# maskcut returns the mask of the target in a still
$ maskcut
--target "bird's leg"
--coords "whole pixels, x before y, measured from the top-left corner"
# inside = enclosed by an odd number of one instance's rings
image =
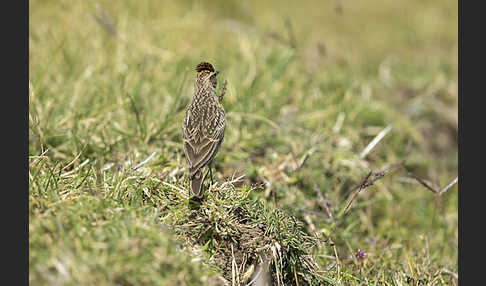
[[[208,170],[205,176],[205,177],[209,174],[210,176],[211,184],[214,184],[212,176],[212,171],[211,164],[208,164]]]
[[[209,177],[211,180],[211,185],[214,185],[213,178],[213,169],[211,167],[212,164],[210,163],[208,164],[209,170]]]
[[[212,175],[212,171],[211,164],[209,164],[209,169],[211,182],[212,186],[214,184]]]

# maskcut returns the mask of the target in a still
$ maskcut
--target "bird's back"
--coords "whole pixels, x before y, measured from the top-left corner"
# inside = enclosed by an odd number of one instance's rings
[[[187,109],[183,123],[183,131],[184,151],[192,173],[203,167],[213,159],[217,152],[224,137],[224,132],[226,123],[224,110],[220,103],[211,95],[200,97],[195,97]]]

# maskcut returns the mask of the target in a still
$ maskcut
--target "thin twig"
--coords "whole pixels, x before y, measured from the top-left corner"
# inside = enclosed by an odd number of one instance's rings
[[[323,196],[317,185],[318,184],[314,184],[314,189],[316,193],[318,198],[318,202],[321,207],[321,208],[325,210],[327,214],[330,219],[334,219],[329,207],[329,203]]]
[[[353,192],[350,199],[349,200],[347,205],[344,210],[343,214],[346,213],[351,204],[355,199],[361,190],[364,189],[364,185],[368,180],[372,174],[372,171],[370,171],[366,176],[356,191]]]
[[[131,170],[132,172],[143,166],[152,160],[155,156],[157,152],[153,152],[152,154],[143,161],[138,164]]]
[[[369,143],[360,155],[360,159],[364,159],[367,155],[387,134],[392,128],[391,125],[389,125],[377,134],[375,138]]]
[[[439,193],[438,192],[435,188],[431,186],[431,183],[425,180],[418,177],[414,174],[409,172],[408,175],[410,176],[417,181],[427,189],[429,190],[435,194]]]
[[[234,254],[233,244],[231,244],[232,262],[232,285],[240,285],[239,275],[238,271],[238,267]]]
[[[227,81],[226,79],[223,83],[222,88],[220,94],[219,98],[218,96],[218,101],[221,103],[223,100],[226,93],[227,87]]]
[[[226,181],[221,184],[221,186],[222,188],[226,186],[228,184],[234,185],[234,183],[236,183],[242,180],[245,176],[244,174],[236,178],[234,178],[235,174],[234,172],[230,181]]]
[[[407,160],[403,160],[398,162],[397,162],[383,167],[373,172],[372,176],[373,176],[371,181],[370,181],[368,185],[365,186],[365,188],[375,184],[373,183],[385,176],[388,171],[395,169],[404,165],[406,161]]]
[[[391,170],[395,169],[404,165],[406,161],[402,160],[403,161],[398,162],[385,166],[381,168],[376,171],[370,171],[366,176],[362,182],[358,187],[356,191],[352,194],[346,207],[344,210],[343,214],[345,214],[348,210],[350,206],[360,192],[368,187],[372,185],[378,180],[382,178]]]
[[[455,185],[458,181],[458,177],[456,177],[453,181],[442,190],[440,191],[438,195],[440,196],[446,192]]]
[[[334,253],[336,260],[335,259],[336,263],[338,272],[338,278],[339,282],[341,280],[340,277],[340,263],[339,256],[338,256],[336,247],[333,241],[331,239],[330,242],[333,248]]]
[[[86,159],[85,161],[81,163],[78,167],[71,171],[61,174],[60,178],[61,177],[65,177],[77,171],[87,164],[88,162],[89,164],[90,159]]]

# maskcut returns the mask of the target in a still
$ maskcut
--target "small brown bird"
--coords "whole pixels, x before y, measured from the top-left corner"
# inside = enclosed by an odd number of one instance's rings
[[[187,108],[182,128],[183,147],[186,158],[189,165],[190,191],[191,197],[195,196],[199,198],[203,198],[203,182],[207,174],[203,175],[202,169],[206,166],[208,166],[212,182],[212,177],[211,164],[220,147],[224,137],[226,122],[224,109],[220,102],[225,94],[225,84],[219,98],[216,91],[218,70],[217,72],[210,63],[202,62],[196,66],[197,75],[194,87],[194,95],[191,103]]]

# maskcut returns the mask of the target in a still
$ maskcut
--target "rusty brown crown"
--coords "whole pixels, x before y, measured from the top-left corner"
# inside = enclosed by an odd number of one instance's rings
[[[196,67],[196,71],[199,72],[204,71],[202,70],[207,70],[211,72],[214,72],[215,70],[212,64],[211,64],[207,62],[203,62],[199,63]]]

